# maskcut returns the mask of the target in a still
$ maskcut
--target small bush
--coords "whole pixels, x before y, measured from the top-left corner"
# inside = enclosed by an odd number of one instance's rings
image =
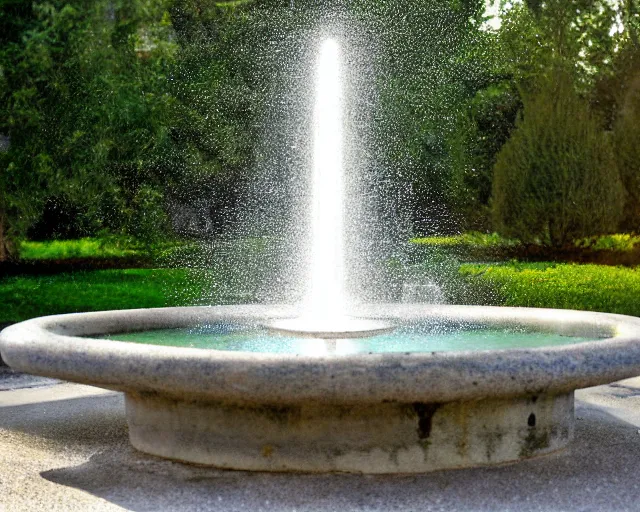
[[[492,203],[494,225],[501,234],[528,242],[538,239],[555,247],[567,246],[573,240],[612,232],[617,228],[622,216],[625,195],[610,142],[592,114],[587,103],[577,96],[570,78],[562,72],[555,72],[550,80],[544,82],[537,92],[523,97],[524,110],[511,137],[498,156],[494,172]]]

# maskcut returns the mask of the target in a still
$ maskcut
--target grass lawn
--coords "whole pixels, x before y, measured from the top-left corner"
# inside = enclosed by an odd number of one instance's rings
[[[74,271],[54,274],[35,274],[0,277],[0,325],[16,322],[39,316],[75,312],[174,306],[240,303],[252,302],[262,281],[260,277],[265,267],[269,267],[268,260],[260,244],[253,240],[244,240],[230,244],[221,243],[215,246],[169,242],[156,246],[154,250],[169,263],[177,261],[190,268],[147,268]],[[119,258],[144,254],[143,249],[126,240],[85,238],[87,239],[39,242],[21,242],[21,256],[27,260],[61,260],[76,258]]]
[[[213,276],[184,269],[122,269],[88,271],[50,275],[8,277],[0,280],[0,324],[15,322],[38,316],[62,313],[116,309],[160,307],[202,303],[202,297],[218,302],[231,302],[235,297],[219,295],[214,297],[207,289],[207,284]]]
[[[460,267],[460,272],[472,286],[493,291],[492,303],[509,306],[541,307],[598,311],[640,316],[640,268],[633,268],[586,264],[508,262],[496,264],[465,264]]]
[[[170,269],[123,269],[84,271],[51,275],[35,275],[0,278],[0,325],[20,321],[37,316],[73,312],[134,308],[249,302],[253,300],[251,280],[244,273],[234,277],[231,269],[219,265],[216,270]],[[508,262],[492,264],[462,264],[457,279],[461,278],[459,289],[466,288],[462,302],[497,305],[577,309],[618,313],[640,316],[640,269],[595,265]]]

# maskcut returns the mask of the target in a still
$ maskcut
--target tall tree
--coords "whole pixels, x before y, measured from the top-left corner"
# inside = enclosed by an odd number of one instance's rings
[[[613,232],[617,227],[622,215],[625,193],[616,164],[611,143],[593,114],[587,101],[578,95],[571,75],[558,71],[544,79],[549,81],[539,86],[536,92],[524,94],[524,107],[513,134],[503,147],[497,158],[493,183],[493,211],[495,225],[502,234],[529,242],[539,241],[557,247],[565,246],[576,239]]]
[[[612,75],[634,24],[620,21],[635,18],[628,10],[633,2],[610,2],[606,0],[557,0],[545,1],[529,0],[525,2],[502,2],[501,27],[492,31],[487,52],[491,78],[467,105],[451,143],[455,160],[452,184],[452,193],[463,220],[462,227],[468,229],[492,229],[489,216],[494,166],[499,152],[513,132],[518,113],[523,107],[522,97],[543,93],[540,87],[555,87],[552,77],[569,76],[576,93],[585,98],[591,98],[594,84],[600,84],[607,94],[597,93],[595,97],[599,114],[605,114],[606,126],[611,127],[615,110],[613,98],[607,95],[613,89],[601,80]]]
[[[154,184],[162,179],[153,173],[153,154],[166,138],[166,107],[170,100],[164,91],[166,71],[172,57],[172,45],[167,34],[169,25],[161,4],[150,0],[116,1],[51,0],[30,2],[5,2],[2,7],[0,64],[3,72],[3,87],[1,92],[0,129],[11,140],[8,150],[0,155],[1,174],[0,181],[1,198],[0,211],[2,234],[0,258],[15,254],[14,240],[22,236],[38,217],[47,201],[58,198],[78,204],[93,221],[96,229],[103,227],[122,229],[140,225],[129,221],[141,210],[140,205],[158,202]]]

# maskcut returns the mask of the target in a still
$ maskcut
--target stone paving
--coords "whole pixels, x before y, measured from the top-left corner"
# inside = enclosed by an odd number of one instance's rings
[[[568,450],[542,458],[496,467],[439,472],[416,476],[392,476],[276,474],[224,471],[170,462],[136,452],[128,443],[123,401],[121,394],[90,387],[12,374],[6,368],[0,375],[0,511],[146,511],[169,510],[192,511],[298,511],[519,511],[640,511],[640,378],[578,391],[576,395],[576,440]]]

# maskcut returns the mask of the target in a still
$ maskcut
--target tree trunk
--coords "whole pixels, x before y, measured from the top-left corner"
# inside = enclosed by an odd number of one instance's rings
[[[5,245],[5,225],[4,216],[0,210],[0,262],[6,261],[8,258],[8,253],[7,249]]]
[[[13,259],[16,255],[15,246],[8,236],[7,229],[7,220],[3,210],[0,207],[0,262],[7,261]]]

